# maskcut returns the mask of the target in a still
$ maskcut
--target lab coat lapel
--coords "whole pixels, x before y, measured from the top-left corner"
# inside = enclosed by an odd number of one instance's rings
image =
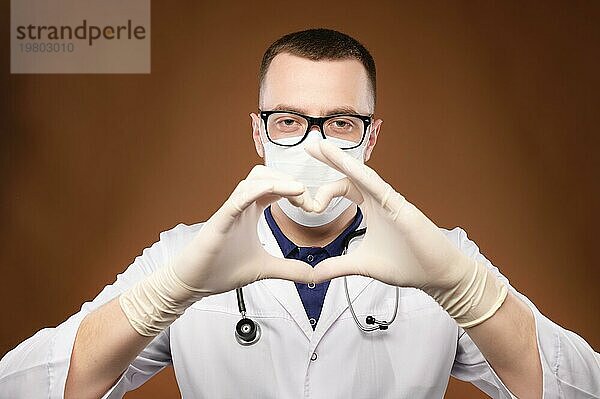
[[[278,302],[282,305],[305,334],[309,341],[314,334],[294,282],[281,279],[266,279],[259,282],[268,289]],[[257,228],[258,237],[265,250],[271,255],[276,257],[283,258],[281,250],[267,223],[263,214],[259,220]]]

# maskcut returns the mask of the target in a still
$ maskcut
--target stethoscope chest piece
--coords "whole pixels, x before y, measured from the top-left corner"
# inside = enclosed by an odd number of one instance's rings
[[[244,317],[238,321],[235,330],[235,335],[236,339],[240,345],[247,346],[255,344],[260,338],[261,334],[261,330],[259,325],[249,318]]]

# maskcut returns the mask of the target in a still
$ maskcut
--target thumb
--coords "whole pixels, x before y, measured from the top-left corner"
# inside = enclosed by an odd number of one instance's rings
[[[308,283],[312,282],[314,278],[313,276],[314,272],[312,267],[306,263],[298,260],[279,258],[266,254],[263,265],[263,271],[260,277],[260,279],[272,278],[290,280],[295,282]]]
[[[329,258],[321,262],[314,267],[314,272],[313,276],[315,284],[330,280],[334,278],[351,275],[362,275],[363,273],[362,268],[359,261],[357,261],[357,257],[353,254],[349,255],[343,255]]]

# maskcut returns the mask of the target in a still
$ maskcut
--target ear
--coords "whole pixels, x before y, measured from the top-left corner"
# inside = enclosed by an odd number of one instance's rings
[[[372,123],[370,127],[371,132],[368,139],[368,143],[365,152],[365,162],[369,160],[372,152],[377,141],[378,136],[380,129],[383,120],[379,119],[375,119]]]
[[[264,148],[262,142],[260,131],[261,121],[260,117],[254,113],[249,113],[252,121],[252,136],[257,154],[262,158],[264,158]]]

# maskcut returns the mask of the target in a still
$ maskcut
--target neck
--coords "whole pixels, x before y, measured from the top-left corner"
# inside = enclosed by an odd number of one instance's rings
[[[352,222],[356,213],[356,205],[352,204],[339,216],[331,222],[322,226],[312,227],[303,226],[290,219],[281,209],[276,202],[271,205],[271,212],[275,221],[285,236],[289,239],[296,245],[302,247],[323,247],[330,243],[342,233]]]

